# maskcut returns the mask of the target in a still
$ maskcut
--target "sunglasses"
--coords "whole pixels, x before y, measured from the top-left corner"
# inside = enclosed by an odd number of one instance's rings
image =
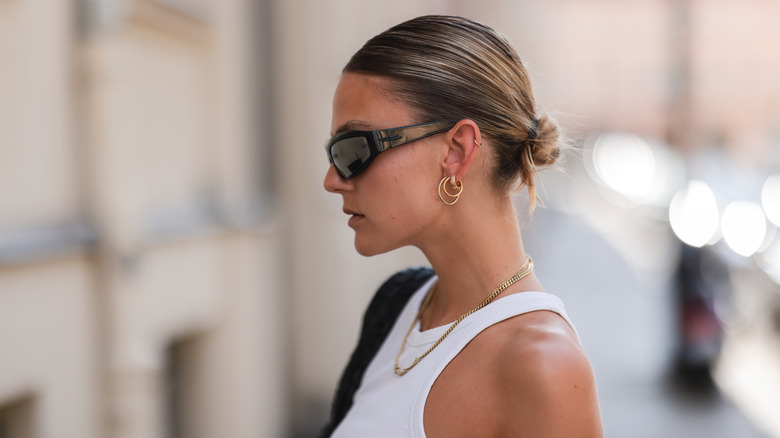
[[[372,131],[347,131],[336,134],[326,143],[326,150],[329,160],[344,179],[349,179],[366,170],[371,163],[380,153],[392,148],[416,141],[430,136],[450,130],[455,124],[448,122],[431,122],[422,124]]]

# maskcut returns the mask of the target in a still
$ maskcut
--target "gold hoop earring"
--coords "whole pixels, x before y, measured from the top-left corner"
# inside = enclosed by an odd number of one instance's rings
[[[454,175],[449,178],[448,177],[444,177],[440,182],[438,189],[438,194],[440,199],[443,203],[447,205],[451,205],[455,204],[458,200],[463,191],[464,186],[462,180],[455,182],[455,177]],[[450,181],[450,185],[458,191],[455,193],[450,193],[447,189],[445,183],[449,179]],[[445,195],[448,197],[454,199],[451,201],[445,200]],[[442,191],[444,194],[443,196]]]

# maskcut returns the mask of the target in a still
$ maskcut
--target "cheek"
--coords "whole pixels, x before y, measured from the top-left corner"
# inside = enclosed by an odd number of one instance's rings
[[[375,162],[377,172],[373,175],[371,192],[378,195],[374,202],[379,209],[385,213],[383,222],[399,227],[398,231],[419,229],[431,220],[431,216],[435,213],[438,200],[436,192],[438,181],[437,171],[429,150],[421,150],[413,145],[409,145],[408,149],[398,149],[379,156]]]
[[[396,224],[402,224],[407,228],[417,228],[424,225],[431,220],[431,216],[435,211],[436,204],[434,202],[436,199],[435,192],[431,191],[426,182],[417,182],[409,184],[396,184],[398,189],[393,196],[393,202],[394,208],[389,209],[390,213],[388,220]]]
[[[430,177],[430,171],[427,177],[418,177],[412,181],[411,177],[408,181],[397,183],[396,187],[402,188],[399,192],[399,202],[406,206],[408,210],[405,212],[407,216],[416,218],[417,220],[421,220],[429,215],[436,210],[438,198],[436,192],[438,182],[434,182]]]

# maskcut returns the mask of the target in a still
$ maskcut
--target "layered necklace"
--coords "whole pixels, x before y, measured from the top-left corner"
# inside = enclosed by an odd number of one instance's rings
[[[533,270],[533,260],[528,256],[526,261],[521,267],[518,272],[508,279],[494,290],[478,305],[455,320],[438,340],[421,355],[415,358],[409,367],[403,368],[399,365],[399,361],[411,332],[420,319],[422,314],[430,302],[436,289],[438,283],[432,287],[430,291],[425,298],[417,314],[405,336],[399,352],[395,360],[395,373],[399,376],[403,376],[415,366],[438,346],[454,329],[459,323],[472,314],[484,307],[510,286],[516,282],[530,274]]]

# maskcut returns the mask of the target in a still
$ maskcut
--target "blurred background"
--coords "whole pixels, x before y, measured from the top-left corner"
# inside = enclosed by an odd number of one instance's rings
[[[0,438],[309,437],[323,425],[339,375],[356,341],[362,312],[379,283],[399,268],[426,263],[417,249],[406,249],[367,259],[356,255],[339,198],[321,189],[328,163],[322,147],[329,134],[331,98],[342,66],[366,39],[403,20],[427,13],[460,14],[495,27],[511,40],[535,77],[537,99],[567,130],[572,148],[562,166],[542,177],[544,207],[528,218],[526,200],[517,196],[527,247],[547,288],[564,299],[594,366],[607,437],[780,437],[780,107],[780,3],[776,0],[485,0],[477,2],[458,0],[0,0]]]

